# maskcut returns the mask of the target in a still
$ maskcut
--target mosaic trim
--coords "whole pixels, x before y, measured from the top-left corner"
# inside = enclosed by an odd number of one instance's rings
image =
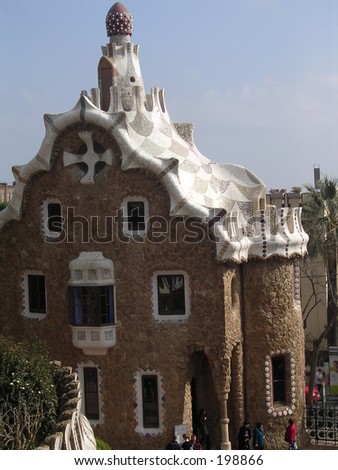
[[[265,362],[265,391],[267,411],[270,416],[274,417],[278,417],[292,415],[295,408],[296,399],[295,368],[295,361],[293,352],[289,349],[283,349],[270,352],[270,355],[266,355]],[[291,403],[288,405],[273,404],[272,375],[272,358],[276,357],[281,356],[287,357],[285,358],[289,360],[290,366],[290,376],[288,381],[290,388],[290,397]],[[288,373],[288,370],[285,371]],[[287,393],[288,396],[288,390]]]
[[[166,168],[159,173],[159,178],[162,179],[164,177],[178,166],[178,162],[177,160],[173,160]]]
[[[291,216],[287,208],[277,213],[278,221],[277,234],[271,233],[269,216],[264,212],[261,218],[261,231],[250,222],[252,212],[265,208],[265,197],[266,189],[262,181],[247,169],[235,164],[214,162],[199,152],[193,141],[193,126],[188,123],[173,124],[167,111],[164,98],[164,89],[152,88],[150,94],[146,94],[143,83],[138,54],[139,45],[133,45],[127,35],[120,44],[120,36],[112,40],[104,51],[114,63],[115,78],[111,91],[108,112],[99,109],[99,89],[91,89],[91,98],[84,91],[72,110],[58,115],[45,114],[46,133],[38,155],[25,165],[13,169],[16,185],[12,200],[5,210],[0,213],[0,227],[13,218],[19,219],[26,185],[35,173],[42,170],[51,171],[50,165],[53,147],[57,136],[71,126],[85,120],[89,129],[91,124],[109,132],[121,150],[122,169],[136,168],[149,171],[156,175],[160,174],[171,200],[171,215],[178,214],[188,216],[203,215],[206,223],[213,218],[215,208],[224,210],[233,217],[229,232],[225,224],[214,224],[212,229],[217,237],[217,260],[242,262],[254,257],[265,259],[275,255],[287,258],[294,256],[305,256],[308,238],[302,227],[299,208],[294,209]],[[95,162],[102,161],[111,166],[113,156],[108,149],[101,156],[92,151],[90,132],[83,132],[83,138],[90,151],[82,156],[64,153],[64,164],[75,164],[79,161],[86,163],[88,170],[80,183],[92,185],[95,181]],[[163,161],[178,161],[175,166],[163,170]]]
[[[166,398],[163,385],[163,379],[159,373],[159,372],[152,368],[140,368],[133,374],[134,392],[133,406],[134,408],[134,424],[136,432],[148,438],[156,438],[162,436],[164,425],[164,416],[165,414],[164,405]],[[159,428],[152,428],[148,429],[143,427],[142,393],[142,375],[157,375],[158,391],[159,421]]]
[[[45,281],[45,293],[46,309],[46,313],[39,313],[31,312],[29,308],[29,298],[28,275],[34,275],[45,276],[42,271],[34,270],[27,270],[20,275],[20,281],[22,292],[22,313],[23,317],[40,321],[44,320],[46,318],[48,305],[47,302],[47,293],[46,278]]]
[[[97,420],[88,419],[91,425],[94,426],[104,423],[104,400],[102,390],[102,374],[100,366],[96,364],[92,361],[84,362],[79,363],[77,367],[77,371],[78,375],[83,399],[81,401],[81,411],[84,416],[85,414],[85,401],[84,396],[85,398],[84,387],[84,376],[83,369],[86,367],[92,367],[97,369],[98,387],[99,411],[99,419]]]
[[[299,260],[295,260],[294,263],[294,300],[295,304],[297,307],[301,307],[301,272],[299,262]]]

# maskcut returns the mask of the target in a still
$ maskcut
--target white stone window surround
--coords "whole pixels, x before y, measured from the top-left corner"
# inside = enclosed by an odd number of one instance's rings
[[[149,203],[147,199],[141,196],[128,196],[123,199],[121,206],[123,218],[123,231],[124,235],[132,237],[139,236],[143,236],[147,233],[148,229],[149,213]],[[144,202],[144,216],[145,230],[136,230],[138,231],[129,230],[128,225],[128,202]]]
[[[71,286],[94,286],[115,285],[114,265],[112,260],[103,256],[103,252],[95,252],[89,251],[87,252],[81,252],[77,258],[70,261],[69,266],[71,276],[68,285]]]
[[[100,424],[103,424],[104,420],[104,414],[102,410],[103,409],[102,388],[102,383],[101,370],[99,366],[92,361],[89,361],[78,364],[77,370],[81,388],[81,394],[82,398],[81,403],[81,411],[84,416],[85,414],[85,405],[84,382],[84,368],[89,367],[96,367],[97,371],[98,383],[98,388],[99,410],[99,419],[97,420],[89,419],[90,424],[94,427]]]
[[[46,309],[46,313],[31,312],[29,306],[29,294],[28,275],[35,275],[42,276],[45,278],[44,274],[40,271],[34,270],[26,270],[23,274],[21,281],[22,288],[23,292],[23,308],[22,315],[27,318],[32,319],[42,320],[46,318],[47,310],[47,295],[46,282],[45,285],[45,297]]]
[[[265,362],[265,384],[266,402],[267,410],[268,414],[274,417],[278,417],[292,415],[294,411],[295,407],[296,400],[295,385],[295,361],[293,352],[289,349],[280,349],[282,350],[271,351],[269,355],[266,355]],[[291,404],[283,405],[278,404],[274,404],[273,399],[272,381],[273,377],[272,370],[272,357],[283,356],[288,360],[290,364],[290,368],[289,372],[290,376],[286,382],[290,386],[289,395],[291,398]]]
[[[88,325],[79,326],[71,325],[73,346],[83,349],[84,354],[91,355],[105,355],[110,348],[116,344],[116,325],[117,321],[116,312],[116,299],[115,282],[114,265],[112,260],[104,257],[102,252],[81,252],[77,258],[70,261],[69,266],[71,276],[68,284],[70,287],[83,286],[96,286],[113,285],[114,293],[114,324],[101,325],[97,327]]]
[[[161,435],[163,431],[164,411],[163,404],[165,400],[165,396],[163,388],[163,380],[161,376],[158,372],[153,369],[149,368],[150,369],[138,369],[134,374],[134,411],[135,415],[136,425],[135,431],[140,434],[147,436],[156,437]],[[159,428],[144,428],[143,423],[143,408],[142,385],[142,376],[157,376],[158,394],[158,401],[159,423]]]
[[[153,315],[156,321],[168,321],[172,322],[179,321],[186,321],[189,317],[191,312],[190,309],[190,289],[189,278],[187,272],[180,270],[163,270],[153,272],[151,283],[153,302]],[[158,286],[158,276],[164,276],[166,275],[183,275],[184,279],[184,286],[185,308],[185,314],[181,315],[160,315],[159,312]]]
[[[49,230],[48,223],[48,208],[49,204],[59,204],[60,206],[60,210],[61,220],[63,221],[62,209],[62,205],[60,201],[56,198],[55,198],[50,197],[43,201],[43,202],[41,210],[42,212],[42,217],[41,230],[44,236],[50,238],[58,238],[62,233],[62,229],[60,232],[56,231],[53,231]]]

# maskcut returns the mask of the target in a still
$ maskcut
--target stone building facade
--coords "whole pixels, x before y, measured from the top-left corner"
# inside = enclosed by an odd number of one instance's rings
[[[0,182],[0,203],[7,203],[11,200],[14,189],[14,185],[6,183],[7,182]]]
[[[308,256],[299,260],[301,296],[303,311],[305,338],[305,348],[308,363],[313,346],[313,340],[319,337],[328,324],[326,274],[324,263],[322,258],[319,254],[318,256]],[[267,204],[275,207],[279,209],[286,208],[304,207],[310,202],[310,193],[306,192],[288,192],[284,189],[272,190],[266,195]],[[326,337],[321,342],[320,363],[328,360],[328,342]],[[314,170],[314,185],[316,185],[316,173],[317,167]]]
[[[283,448],[284,429],[290,415],[298,422],[300,445],[306,438],[302,424],[304,401],[304,336],[301,317],[299,279],[295,261],[306,254],[307,235],[302,230],[299,208],[274,210],[266,207],[264,184],[247,169],[235,165],[214,163],[200,153],[194,144],[191,124],[173,124],[166,108],[163,90],[152,89],[150,94],[145,94],[138,56],[138,46],[131,43],[132,18],[124,6],[116,2],[106,16],[108,41],[98,65],[99,87],[88,94],[84,92],[73,109],[60,115],[45,115],[46,134],[38,154],[26,165],[13,168],[16,184],[11,202],[0,215],[1,333],[18,338],[45,338],[52,358],[75,369],[81,382],[83,409],[97,436],[105,440],[115,449],[163,449],[177,426],[184,424],[189,432],[198,432],[198,416],[201,409],[207,410],[211,447],[215,449],[237,448],[236,435],[245,418],[264,423],[268,438],[267,447],[273,449]]]

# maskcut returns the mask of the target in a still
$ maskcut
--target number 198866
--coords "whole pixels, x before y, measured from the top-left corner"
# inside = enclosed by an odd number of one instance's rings
[[[239,465],[243,466],[247,465],[252,466],[256,465],[258,466],[263,465],[263,460],[262,455],[258,455],[257,457],[253,455],[249,456],[250,455],[240,454],[227,454],[223,455],[218,455],[217,458],[217,465],[228,465],[230,464],[235,465]]]

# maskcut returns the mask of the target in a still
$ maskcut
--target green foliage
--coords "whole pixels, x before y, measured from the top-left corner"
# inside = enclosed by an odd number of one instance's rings
[[[291,189],[291,192],[294,193],[300,194],[302,190],[302,187],[297,186],[293,186]]]
[[[58,400],[54,384],[53,371],[52,366],[46,353],[46,347],[44,343],[38,341],[31,343],[26,342],[16,343],[11,339],[0,336],[0,403],[2,410],[2,420],[0,424],[0,449],[16,449],[31,448],[44,439],[52,431],[56,421]]]
[[[96,438],[97,451],[98,450],[112,450],[112,448],[103,440],[99,438]]]
[[[303,225],[305,230],[309,236],[308,251],[311,256],[318,256],[322,259],[324,270],[326,274],[327,306],[327,326],[321,334],[318,339],[314,341],[313,356],[318,355],[320,344],[323,338],[327,336],[328,340],[328,344],[333,346],[337,345],[337,316],[338,312],[337,297],[337,258],[338,236],[338,179],[325,177],[319,181],[318,188],[310,185],[305,186],[309,193],[309,197],[306,203],[303,207]],[[310,385],[310,397],[312,397],[311,390],[313,379],[311,374]],[[317,357],[312,363],[312,370],[317,364]]]
[[[5,208],[8,204],[7,202],[0,202],[0,211],[4,210]]]
[[[332,179],[325,177],[320,182],[319,189],[307,184],[305,187],[309,193],[309,200],[304,204],[303,211],[304,220],[303,221],[304,228],[309,235],[309,243],[308,245],[309,253],[314,256],[318,254],[322,255],[326,261],[336,257],[336,249],[338,237],[338,180],[334,178]]]

